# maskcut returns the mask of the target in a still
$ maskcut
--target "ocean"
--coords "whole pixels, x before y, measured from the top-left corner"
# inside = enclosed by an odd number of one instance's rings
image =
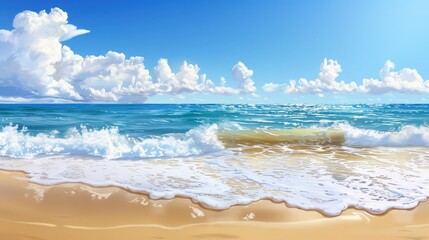
[[[209,208],[225,209],[238,204],[246,204],[263,199],[268,199],[304,209],[316,210],[334,217],[350,206],[379,215],[392,208],[407,209],[414,207],[429,196],[429,105],[420,104],[362,105],[261,105],[171,104],[112,105],[69,104],[0,105],[1,130],[0,135],[0,169],[25,171],[32,182],[48,185],[72,182],[79,182],[95,186],[117,186],[131,191],[146,193],[152,198],[172,198],[176,196],[187,197]]]

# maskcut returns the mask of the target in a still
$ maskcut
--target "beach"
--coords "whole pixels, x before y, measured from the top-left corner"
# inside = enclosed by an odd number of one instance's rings
[[[152,239],[409,239],[424,239],[429,237],[429,150],[429,134],[427,105],[149,105],[54,105],[22,105],[4,106],[0,110],[3,114],[0,138],[0,239],[66,240],[105,239],[131,240]]]
[[[373,215],[359,209],[347,209],[338,216],[334,217],[325,216],[319,212],[303,210],[280,203],[264,200],[241,206],[233,206],[224,210],[214,210],[193,202],[187,198],[176,197],[172,199],[151,200],[146,194],[135,193],[116,187],[93,187],[78,183],[71,183],[47,186],[30,183],[24,172],[0,171],[0,239],[7,239],[149,239],[346,239],[429,239],[429,202],[422,202],[413,210],[390,210],[381,215]]]
[[[2,1],[0,5],[0,240],[139,240],[152,239],[177,240],[208,239],[283,240],[296,239],[429,240],[429,58],[424,54],[428,48],[427,12],[429,1],[356,1],[327,0],[309,3],[297,1],[126,1],[75,1]]]

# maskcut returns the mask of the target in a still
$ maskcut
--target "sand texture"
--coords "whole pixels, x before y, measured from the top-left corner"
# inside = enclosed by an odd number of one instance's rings
[[[291,207],[283,203],[274,203],[268,200],[262,200],[246,206],[236,206],[220,211],[208,209],[185,198],[176,198],[168,200],[150,200],[146,194],[132,193],[116,187],[92,187],[77,183],[52,186],[42,186],[29,182],[24,173],[16,172],[0,171],[0,239],[5,240],[43,239],[62,240],[77,239],[81,240],[90,239],[193,239],[363,239],[429,239],[429,202],[424,202],[412,210],[392,210],[380,216],[373,215],[361,210],[349,209],[336,217],[327,217],[315,211],[307,211]]]

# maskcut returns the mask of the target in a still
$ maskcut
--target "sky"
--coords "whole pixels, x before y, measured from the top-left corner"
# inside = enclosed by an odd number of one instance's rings
[[[370,0],[354,1],[327,0],[323,1],[210,0],[206,1],[192,0],[88,1],[80,0],[44,1],[24,0],[0,0],[0,85],[0,102],[96,102],[147,103],[406,103],[429,103],[429,20],[427,16],[429,1]]]

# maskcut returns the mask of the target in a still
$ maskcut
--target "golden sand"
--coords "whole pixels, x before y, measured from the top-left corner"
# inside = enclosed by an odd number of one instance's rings
[[[24,173],[16,172],[0,171],[0,240],[43,239],[61,240],[76,239],[80,240],[91,239],[116,239],[120,240],[139,239],[286,239],[429,239],[429,203],[425,202],[412,210],[392,210],[382,216],[375,216],[361,210],[349,209],[336,217],[327,217],[315,211],[307,211],[289,207],[282,203],[276,203],[266,200],[259,201],[246,206],[236,206],[220,211],[210,210],[185,198],[176,198],[169,200],[150,200],[147,195],[134,193],[115,187],[96,188],[81,184],[64,184],[53,186],[42,186],[28,182]]]

